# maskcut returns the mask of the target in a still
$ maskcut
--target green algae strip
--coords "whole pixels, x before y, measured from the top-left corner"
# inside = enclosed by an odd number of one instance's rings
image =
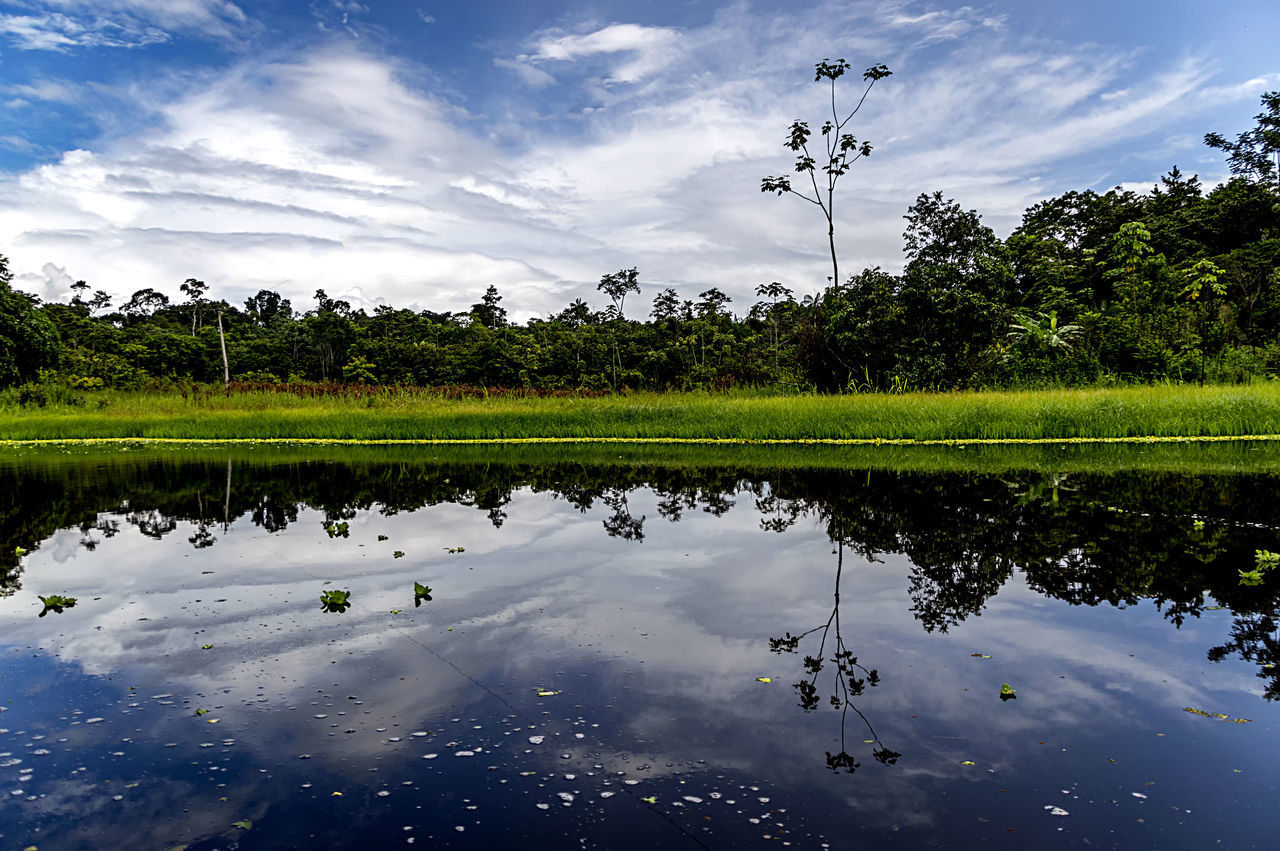
[[[1,439],[0,447],[148,445],[203,446],[233,445],[238,446],[446,446],[588,444],[798,446],[985,446],[1124,444],[1258,442],[1280,441],[1280,434],[1255,435],[1147,436],[1051,438],[960,438],[938,439],[890,438],[756,438],[644,437],[553,437],[431,438],[390,438],[378,439],[356,438],[188,438],[132,437]]]
[[[1206,441],[979,443],[902,444],[766,443],[737,442],[687,443],[596,441],[430,443],[400,442],[266,441],[195,442],[180,440],[81,441],[73,442],[30,441],[0,445],[0,470],[60,469],[69,466],[211,464],[245,467],[339,462],[371,470],[387,465],[441,467],[481,465],[526,468],[561,466],[615,468],[650,471],[734,470],[786,475],[798,471],[884,470],[893,472],[1034,473],[1098,473],[1143,472],[1194,475],[1219,474],[1280,475],[1280,441],[1242,438]]]

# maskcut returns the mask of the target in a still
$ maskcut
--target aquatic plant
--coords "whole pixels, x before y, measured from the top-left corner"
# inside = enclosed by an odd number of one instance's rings
[[[419,607],[423,601],[432,601],[431,595],[432,591],[430,587],[415,581],[414,584],[414,600],[415,608]]]
[[[38,616],[44,618],[50,611],[61,614],[65,608],[70,608],[75,606],[77,602],[77,598],[64,596],[55,594],[55,595],[44,596],[38,595],[44,607]]]
[[[349,601],[351,591],[347,590],[331,590],[321,592],[320,597],[323,611],[330,613],[343,613],[352,605]]]
[[[1240,585],[1255,586],[1263,584],[1266,573],[1280,565],[1280,553],[1276,553],[1265,550],[1255,550],[1255,567],[1248,571],[1240,570]]]

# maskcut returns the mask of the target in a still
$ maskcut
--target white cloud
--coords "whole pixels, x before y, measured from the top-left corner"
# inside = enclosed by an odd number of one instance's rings
[[[493,60],[495,66],[513,71],[517,74],[526,85],[532,88],[541,88],[556,83],[556,78],[546,71],[530,63],[527,56],[514,60],[510,60],[498,57]]]
[[[67,51],[74,48],[137,47],[168,41],[174,31],[203,38],[228,39],[244,28],[249,20],[238,6],[225,0],[45,0],[31,3],[31,13],[23,15],[0,15],[0,34],[5,34],[21,50]]]
[[[625,55],[613,65],[601,81],[604,86],[636,83],[661,71],[677,54],[680,37],[674,29],[630,24],[613,24],[583,34],[564,34],[558,31],[545,32],[535,39],[532,53],[521,55],[513,65],[574,61],[589,57]]]
[[[16,84],[0,86],[0,92],[15,95],[25,99],[70,104],[77,102],[80,98],[79,86],[63,81],[44,79],[40,79],[26,84]]]

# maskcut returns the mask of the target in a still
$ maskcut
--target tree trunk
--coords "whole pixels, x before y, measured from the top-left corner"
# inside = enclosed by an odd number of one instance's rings
[[[229,390],[229,367],[225,339],[222,322],[222,315],[220,310],[218,316],[218,327],[221,345],[221,351],[224,368],[224,390]]]

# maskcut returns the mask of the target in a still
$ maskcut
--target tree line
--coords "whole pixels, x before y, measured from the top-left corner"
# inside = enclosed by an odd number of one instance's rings
[[[1030,206],[1009,238],[1000,240],[978,215],[938,192],[921,194],[907,210],[902,273],[872,267],[797,299],[797,286],[775,281],[755,285],[756,302],[737,305],[716,286],[692,296],[667,287],[655,294],[647,318],[626,315],[626,298],[643,290],[635,267],[603,275],[597,289],[608,302],[593,306],[580,299],[545,317],[511,323],[498,285],[491,285],[468,310],[439,312],[380,306],[370,312],[316,290],[313,303],[299,309],[277,292],[262,290],[239,305],[212,296],[209,285],[194,277],[182,282],[176,300],[153,288],[140,289],[119,304],[85,281],[76,281],[67,302],[45,302],[13,289],[7,260],[0,255],[0,387],[48,380],[78,388],[132,388],[177,381],[327,382],[422,386],[461,385],[558,390],[686,389],[755,386],[844,391],[1062,386],[1161,381],[1242,381],[1275,374],[1280,362],[1280,176],[1273,158],[1280,149],[1280,92],[1270,92],[1253,128],[1232,141],[1210,132],[1205,143],[1226,153],[1233,178],[1209,190],[1174,166],[1148,192],[1075,190]],[[831,143],[831,161],[840,173],[870,147],[850,137]],[[798,121],[786,146],[799,152],[797,172],[814,169]],[[780,191],[782,178],[766,178],[766,191]]]

